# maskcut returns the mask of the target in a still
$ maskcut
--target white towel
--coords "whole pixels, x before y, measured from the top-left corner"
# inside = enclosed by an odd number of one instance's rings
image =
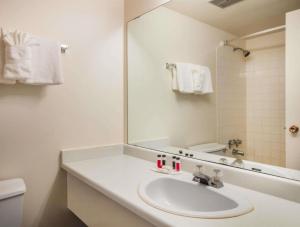
[[[203,88],[205,77],[204,79],[204,74],[202,68],[202,66],[198,65],[193,65],[192,71],[191,74],[192,72],[193,82],[193,91],[194,93],[201,92]]]
[[[4,33],[2,29],[1,28],[0,39],[0,84],[15,84],[16,82],[15,80],[11,80],[5,79],[3,74],[4,72],[5,55],[5,46],[3,40]]]
[[[212,83],[210,70],[209,68],[205,66],[195,65],[194,68],[195,68],[193,71],[193,90],[195,94],[208,94],[213,92],[213,88]]]
[[[182,93],[203,95],[204,94],[212,93],[213,91],[211,76],[210,70],[208,67],[189,63],[176,63],[176,68],[172,68],[172,89],[176,91],[177,90]]]
[[[32,67],[33,71],[31,76],[24,80],[20,80],[21,83],[35,85],[50,85],[61,84],[64,82],[62,74],[61,59],[61,44],[57,42],[48,40],[41,38],[36,37],[36,39],[39,44],[39,46],[32,47]]]
[[[178,85],[177,71],[176,67],[171,67],[170,71],[171,69],[172,79],[172,90],[174,91],[178,91],[179,88]]]
[[[5,44],[5,62],[3,72],[3,78],[10,80],[21,80],[26,79],[30,77],[32,73],[32,54],[31,47],[37,44],[35,39],[27,33],[17,31],[12,32],[8,32],[4,35],[3,40]]]
[[[193,77],[192,73],[193,65],[189,63],[176,63],[176,65],[178,88],[179,92],[184,93],[194,93],[193,88]]]

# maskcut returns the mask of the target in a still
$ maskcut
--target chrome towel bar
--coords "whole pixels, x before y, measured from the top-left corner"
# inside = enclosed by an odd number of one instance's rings
[[[170,63],[166,63],[166,69],[168,70],[172,70],[170,69],[176,68],[176,64]]]
[[[65,44],[62,44],[61,47],[61,53],[66,53],[66,52],[69,48],[69,46]]]

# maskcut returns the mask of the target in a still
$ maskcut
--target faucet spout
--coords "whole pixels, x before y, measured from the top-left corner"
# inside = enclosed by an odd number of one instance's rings
[[[204,175],[202,177],[200,176],[194,176],[193,181],[194,181],[201,184],[208,185],[209,187],[210,183],[210,178],[208,176]]]
[[[219,176],[218,176],[221,171],[219,169],[215,169],[214,171],[216,175],[217,176],[211,177],[209,176],[203,173],[202,174],[201,167],[202,167],[201,165],[197,165],[197,166],[199,169],[198,171],[193,173],[194,177],[193,176],[193,181],[194,181],[201,184],[214,187],[215,188],[220,188],[224,186],[222,181],[221,181]]]

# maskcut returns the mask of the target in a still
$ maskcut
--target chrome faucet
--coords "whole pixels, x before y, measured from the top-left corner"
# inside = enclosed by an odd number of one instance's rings
[[[232,155],[237,155],[244,156],[245,155],[244,151],[237,149],[233,149],[232,151]]]
[[[243,164],[242,156],[245,156],[245,152],[241,150],[237,149],[233,149],[232,151],[232,155],[236,158],[236,160],[232,162],[231,166],[234,166],[242,168],[244,167],[244,162]]]
[[[238,158],[234,160],[230,165],[235,167],[244,168],[244,163],[242,159]]]
[[[222,170],[217,169],[214,169],[215,175],[214,177],[211,177],[205,174],[201,171],[202,165],[197,165],[198,171],[193,173],[193,181],[198,182],[198,183],[214,187],[215,188],[220,188],[224,186],[222,181],[221,180],[219,176],[221,171]]]
[[[237,149],[242,143],[242,140],[240,139],[232,139],[228,141],[228,146],[230,150],[234,145]]]
[[[235,146],[235,140],[230,140],[229,139],[228,144],[229,149],[231,149],[234,144]]]

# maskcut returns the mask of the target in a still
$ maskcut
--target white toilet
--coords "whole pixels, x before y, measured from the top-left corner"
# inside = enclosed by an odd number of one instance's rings
[[[21,227],[22,223],[23,198],[26,190],[26,187],[24,182],[23,179],[9,179],[11,180],[6,180],[0,181],[0,227]]]

